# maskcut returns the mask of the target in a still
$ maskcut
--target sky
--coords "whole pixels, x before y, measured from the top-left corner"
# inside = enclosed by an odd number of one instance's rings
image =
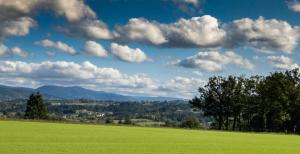
[[[246,1],[234,0],[113,0],[0,0],[0,84],[35,88],[44,85],[79,86],[89,89],[117,93],[127,95],[150,96],[167,96],[185,98],[191,98],[197,94],[198,87],[203,86],[210,76],[242,75],[246,76],[257,75],[266,75],[270,72],[298,68],[300,61],[299,47],[300,29],[300,1],[292,0],[250,0]]]

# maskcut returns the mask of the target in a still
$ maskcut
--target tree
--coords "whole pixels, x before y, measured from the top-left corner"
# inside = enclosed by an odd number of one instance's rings
[[[299,68],[289,71],[286,71],[286,75],[289,77],[293,78],[294,83],[294,87],[292,91],[290,88],[289,95],[290,93],[289,99],[290,101],[287,108],[287,112],[289,116],[290,120],[286,123],[287,127],[287,131],[291,133],[300,133],[300,75]]]
[[[180,126],[183,128],[189,128],[193,129],[198,128],[200,127],[200,123],[198,119],[190,117],[191,118],[188,118],[184,121],[182,122]]]
[[[244,86],[243,93],[243,100],[241,104],[242,104],[241,118],[239,120],[239,130],[242,130],[241,126],[242,124],[240,123],[243,123],[247,131],[254,130],[258,131],[262,129],[263,127],[263,121],[259,113],[259,105],[261,101],[261,100],[258,94],[258,87],[260,84],[264,79],[262,76],[253,76],[249,78],[245,78],[244,81],[243,88]]]
[[[199,90],[200,95],[191,100],[190,103],[194,107],[203,111],[204,116],[208,116],[214,119],[211,126],[228,130],[231,125],[233,131],[238,128],[238,130],[257,131],[285,132],[294,133],[300,133],[300,74],[299,69],[294,69],[294,70],[274,72],[269,75],[264,77],[260,76],[253,76],[249,78],[232,76],[224,77],[211,77],[208,82],[204,87],[200,87]]]
[[[264,129],[268,131],[282,131],[286,130],[285,125],[289,120],[290,116],[287,109],[288,109],[291,103],[291,95],[296,89],[295,85],[295,81],[294,79],[283,72],[275,72],[270,75],[266,77],[264,81],[262,82],[261,83],[258,90],[261,101],[259,105],[259,107],[260,113],[264,120]]]
[[[46,119],[47,117],[47,110],[46,106],[43,101],[42,95],[39,93],[33,93],[29,96],[29,100],[27,102],[26,109],[24,117],[27,119]]]
[[[203,111],[205,116],[212,116],[217,121],[218,125],[218,129],[221,130],[223,125],[226,112],[225,108],[226,108],[224,93],[223,89],[222,84],[224,80],[222,77],[210,77],[208,83],[204,87],[200,87],[199,90],[200,96],[195,98],[188,102],[192,105],[192,106],[199,109]]]
[[[128,116],[126,119],[125,117],[124,123],[125,125],[129,125],[133,124],[130,118]]]
[[[109,118],[108,117],[105,121],[106,124],[113,124],[114,123],[113,119]]]

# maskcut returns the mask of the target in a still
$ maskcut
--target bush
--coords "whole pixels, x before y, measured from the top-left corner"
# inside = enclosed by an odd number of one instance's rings
[[[106,119],[105,123],[108,124],[112,124],[113,123],[113,119],[107,118],[109,119]]]
[[[190,129],[200,128],[200,123],[198,119],[194,118],[188,118],[182,122],[180,126],[180,127],[185,128],[192,128]]]
[[[129,125],[133,124],[132,123],[131,119],[130,118],[126,118],[124,122],[124,124]]]
[[[118,124],[123,124],[123,122],[121,118],[118,122]]]

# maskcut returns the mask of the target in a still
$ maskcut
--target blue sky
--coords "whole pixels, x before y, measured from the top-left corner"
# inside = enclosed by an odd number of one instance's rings
[[[131,95],[172,96],[190,98],[196,94],[198,86],[202,86],[209,77],[215,75],[263,75],[275,70],[284,70],[298,67],[299,60],[300,6],[299,1],[273,0],[252,0],[248,1],[234,0],[156,0],[150,1],[138,0],[56,0],[48,2],[44,0],[30,0],[18,1],[0,1],[0,20],[0,72],[1,84],[16,86],[36,87],[48,84],[71,86],[82,86],[90,89],[107,91]]]

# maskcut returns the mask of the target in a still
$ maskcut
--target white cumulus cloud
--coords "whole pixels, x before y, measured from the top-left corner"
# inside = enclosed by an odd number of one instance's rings
[[[92,55],[98,57],[106,57],[108,53],[107,52],[103,46],[94,41],[87,41],[85,44],[85,46],[83,50],[86,53],[90,55]]]
[[[17,32],[18,36],[23,36],[24,33],[28,34],[29,28],[33,27],[29,24],[24,23],[24,19],[34,21],[32,18],[37,12],[44,10],[49,10],[55,14],[59,16],[63,16],[68,21],[68,25],[60,26],[59,30],[69,35],[89,38],[94,39],[111,39],[111,35],[109,30],[104,22],[99,19],[96,14],[89,6],[84,3],[84,0],[29,0],[0,0],[0,38],[4,27],[9,27],[5,25],[19,24],[24,27],[18,26],[23,32]],[[16,34],[15,30],[12,34]]]
[[[75,49],[72,47],[60,41],[54,42],[50,40],[46,39],[45,40],[39,41],[34,42],[35,45],[41,46],[47,48],[54,48],[66,53],[73,55],[77,53]]]
[[[203,85],[204,81],[199,79],[182,77],[179,76],[169,81],[161,82],[153,79],[144,74],[136,74],[130,75],[122,73],[118,70],[113,68],[99,67],[88,61],[77,63],[65,61],[44,61],[37,63],[31,63],[19,61],[0,61],[0,84],[10,84],[16,86],[26,86],[35,87],[43,85],[49,85],[80,86],[91,89],[117,93],[130,95],[153,96],[173,96],[185,98],[192,98],[197,92],[198,87]]]
[[[116,43],[112,43],[111,46],[111,52],[114,56],[123,61],[130,62],[137,62],[137,63],[145,61],[148,59],[146,55],[142,50],[138,48],[134,49],[127,47],[129,46],[124,45],[120,45]]]
[[[18,47],[9,48],[3,44],[0,44],[0,56],[4,56],[15,55],[23,57],[27,57],[28,56],[28,52],[23,50],[24,49],[22,49]]]
[[[290,70],[295,68],[299,68],[298,64],[296,64],[293,60],[286,56],[268,56],[267,58],[273,67],[273,68],[277,69],[286,70]]]
[[[225,31],[220,28],[220,25],[217,19],[208,15],[200,17],[194,17],[190,19],[186,19],[182,18],[174,23],[167,24],[163,24],[153,21],[149,21],[145,19],[140,18],[136,18],[130,19],[127,25],[121,26],[117,26],[115,34],[117,41],[119,40],[123,41],[142,42],[155,45],[173,47],[193,47],[197,48],[203,47],[203,48],[219,46],[222,42],[225,35]]]
[[[126,42],[130,41],[143,42],[151,44],[159,45],[164,43],[167,42],[167,41],[158,25],[147,20],[142,18],[131,18],[127,24],[127,25],[122,26],[118,26],[117,25],[116,30],[114,33],[116,41],[117,40],[121,42]]]
[[[178,76],[173,79],[162,84],[158,87],[158,91],[162,92],[160,93],[165,93],[169,95],[174,96],[185,98],[192,98],[197,94],[198,90],[198,88],[205,85],[205,81],[201,79],[195,78],[190,78],[179,76]]]
[[[143,43],[161,47],[180,48],[227,48],[229,49],[243,47],[249,47],[261,51],[278,51],[286,53],[290,53],[293,52],[299,41],[300,27],[291,25],[285,21],[274,19],[264,19],[262,16],[255,20],[248,18],[244,18],[226,23],[221,23],[215,18],[209,15],[205,15],[198,17],[194,17],[187,19],[182,18],[173,23],[161,23],[154,21],[149,21],[143,18],[133,18],[125,25],[120,25],[116,26],[116,29],[113,34],[116,42],[126,43],[135,42],[141,42]]]
[[[185,19],[183,18],[176,22],[171,24],[161,24],[160,26],[164,34],[168,41],[166,46],[177,47],[198,47],[203,48],[220,46],[220,44],[223,40],[226,34],[224,30],[220,28],[220,25],[217,19],[211,16],[207,15],[199,17],[194,17],[190,19]]]
[[[2,22],[0,22],[0,38],[3,37],[1,38],[12,36],[24,36],[28,34],[29,34],[30,28],[34,27],[36,24],[36,23],[32,18],[28,17],[22,17],[12,20],[6,20]]]
[[[17,55],[23,57],[27,57],[28,56],[28,52],[27,52],[22,49],[18,47],[15,47],[11,48],[11,50],[12,54]]]
[[[300,2],[299,2],[295,0],[295,1],[288,2],[288,8],[291,10],[295,12],[300,12]]]
[[[95,12],[87,5],[86,4],[85,5],[83,0],[51,0],[53,1],[49,1],[46,3],[44,4],[50,3],[50,6],[52,6],[52,8],[58,15],[65,16],[68,21],[72,22],[80,20],[84,18],[95,18],[96,16]]]
[[[229,24],[225,26],[227,33],[227,39],[226,46],[236,47],[241,46],[247,46],[255,48],[259,50],[265,50],[269,51],[276,50],[282,51],[286,53],[290,53],[294,50],[298,43],[299,37],[299,27],[294,27],[284,21],[273,19],[267,20],[260,16],[257,20],[254,20],[247,18],[236,20]]]
[[[226,65],[231,64],[233,64],[239,67],[247,69],[251,69],[250,70],[254,68],[254,64],[252,63],[247,59],[243,58],[235,53],[231,51],[224,52],[224,53],[217,51],[209,51],[205,52],[199,52],[199,53],[195,55],[182,60],[177,63],[177,65],[188,68],[198,68],[202,70],[214,72],[212,71],[222,71]]]

